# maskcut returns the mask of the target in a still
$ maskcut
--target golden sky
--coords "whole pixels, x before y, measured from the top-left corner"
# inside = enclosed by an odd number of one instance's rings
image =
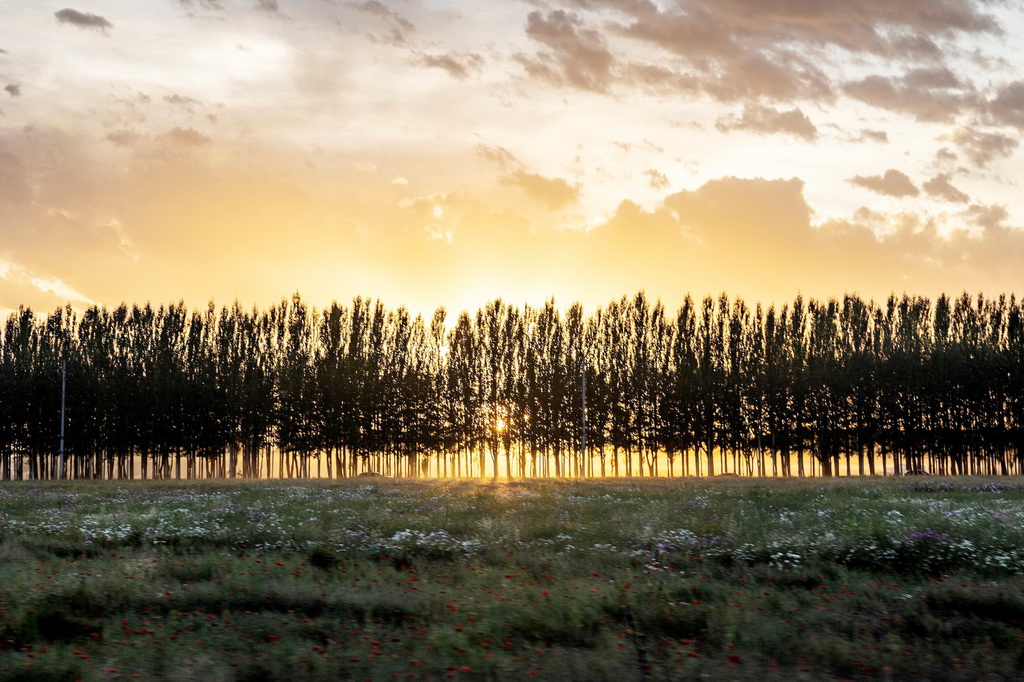
[[[1024,172],[1023,3],[965,0],[91,0],[0,0],[0,312],[25,304],[45,312],[65,303],[165,302],[271,304],[297,290],[315,306],[363,294],[425,313],[442,304],[455,312],[500,296],[509,302],[580,301],[589,309],[640,289],[673,307],[686,295],[727,293],[765,302],[857,292],[866,297],[947,292],[1024,293],[1024,208],[1018,183]]]

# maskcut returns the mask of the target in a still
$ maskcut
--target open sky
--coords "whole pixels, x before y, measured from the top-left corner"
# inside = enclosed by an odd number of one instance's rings
[[[442,304],[455,312],[500,296],[509,302],[580,301],[589,309],[640,289],[674,307],[684,296],[727,293],[765,302],[858,293],[865,297],[971,292],[1024,294],[1024,206],[1018,181],[1024,174],[1024,3],[1014,0],[63,0],[0,0],[0,312],[25,304],[45,312],[65,303],[171,302],[269,305],[295,291],[317,306],[362,294],[425,313]]]

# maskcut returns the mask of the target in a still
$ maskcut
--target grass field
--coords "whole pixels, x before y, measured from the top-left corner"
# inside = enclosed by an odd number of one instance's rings
[[[494,680],[879,679],[1024,679],[1024,484],[1014,479],[911,479],[881,480],[608,480],[596,482],[410,482],[379,479],[332,483],[144,483],[5,484],[0,487],[0,679],[289,680]]]

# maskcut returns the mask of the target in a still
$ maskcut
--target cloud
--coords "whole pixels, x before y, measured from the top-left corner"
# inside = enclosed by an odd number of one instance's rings
[[[175,127],[166,133],[166,137],[177,144],[184,146],[200,146],[209,144],[211,139],[191,128],[184,129],[180,127]]]
[[[969,196],[952,185],[951,180],[952,174],[947,173],[937,175],[925,182],[922,186],[925,192],[931,197],[954,203],[965,203],[971,200]]]
[[[1024,262],[1024,231],[1006,227],[1006,209],[1001,206],[971,206],[961,218],[952,217],[947,225],[937,218],[910,212],[886,214],[860,208],[850,219],[832,219],[812,224],[813,212],[804,197],[802,180],[724,177],[666,197],[662,205],[649,212],[630,206],[621,206],[615,217],[586,235],[606,245],[602,257],[617,264],[607,269],[614,284],[631,277],[655,291],[671,290],[658,274],[685,260],[688,273],[676,280],[675,287],[692,292],[728,291],[762,299],[791,300],[794,292],[827,297],[842,292],[860,292],[866,296],[886,296],[890,291],[935,295],[963,290],[1009,292],[1020,288],[1019,262]],[[963,220],[984,227],[982,233],[963,227]],[[616,269],[627,273],[619,280],[613,279]],[[600,267],[606,263],[588,261],[588,267]],[[641,249],[627,248],[627,244],[642,244]]]
[[[655,169],[647,169],[642,173],[649,178],[648,184],[652,189],[661,190],[668,188],[671,184],[665,174]]]
[[[508,172],[514,170],[522,170],[524,166],[510,151],[503,147],[480,144],[476,148],[477,153],[483,158],[489,161],[497,163],[501,167],[503,171]]]
[[[730,176],[711,181],[696,190],[679,192],[666,198],[663,205],[676,213],[681,224],[696,230],[703,238],[714,239],[713,232],[719,236],[740,239],[746,233],[756,242],[785,237],[785,233],[794,227],[809,224],[811,211],[803,199],[803,181],[797,178],[768,180],[763,178],[747,179]]]
[[[172,94],[163,97],[163,100],[168,103],[182,108],[192,113],[193,111],[193,107],[201,103],[199,100],[189,97],[176,94]]]
[[[502,183],[520,187],[532,198],[545,204],[552,210],[559,210],[578,201],[580,194],[579,186],[569,184],[564,178],[547,178],[538,174],[524,171],[516,171],[501,178]]]
[[[989,103],[988,108],[990,114],[998,123],[1024,129],[1024,81],[1016,81],[1001,87],[995,98]]]
[[[1003,225],[1009,216],[1005,206],[997,205],[979,205],[975,204],[970,206],[965,214],[974,224],[987,230],[995,230],[1005,227]]]
[[[682,47],[686,42],[696,41],[695,48],[707,53],[729,52],[730,36],[763,45],[791,42],[827,44],[855,53],[864,53],[887,57],[903,57],[909,54],[932,53],[932,37],[946,37],[959,33],[973,34],[999,32],[999,26],[994,18],[979,11],[978,4],[969,0],[946,0],[938,6],[930,0],[904,0],[897,4],[884,0],[864,0],[854,5],[839,0],[803,1],[798,0],[784,3],[765,3],[758,0],[723,0],[713,3],[682,0],[662,9],[651,3],[628,0],[608,0],[597,5],[617,7],[630,14],[636,23],[652,27],[657,21],[667,19],[674,22],[672,29],[681,28],[687,29],[671,43]]]
[[[523,163],[504,147],[479,144],[476,148],[477,154],[484,159],[497,164],[504,173],[499,179],[500,183],[522,189],[533,199],[545,205],[552,210],[560,210],[578,201],[580,196],[580,187],[560,178],[550,178],[528,171]]]
[[[935,153],[934,164],[937,166],[948,166],[954,164],[958,161],[958,155],[947,147],[942,147]]]
[[[932,90],[939,89],[970,89],[970,85],[962,80],[947,67],[922,68],[912,69],[907,71],[900,80],[907,87]]]
[[[367,0],[361,3],[349,3],[352,7],[365,14],[381,18],[388,26],[390,30],[384,34],[371,35],[374,39],[384,43],[397,45],[406,43],[409,34],[415,31],[415,27],[407,18],[397,11],[386,6],[377,0]]]
[[[763,97],[779,101],[798,99],[829,100],[832,96],[832,87],[826,74],[814,63],[787,46],[792,37],[773,36],[769,31],[752,33],[742,18],[721,10],[717,4],[698,6],[696,2],[682,3],[678,11],[637,9],[627,13],[631,18],[619,25],[616,31],[619,35],[656,47],[684,60],[685,69],[663,70],[661,74],[667,83],[680,82],[688,89],[692,86],[691,77],[698,76],[700,88],[717,100],[732,101],[743,98]],[[657,72],[648,70],[646,74],[649,84]]]
[[[997,132],[987,132],[965,127],[961,127],[954,130],[948,137],[968,158],[977,167],[982,168],[986,167],[995,159],[1001,157],[1008,157],[1020,144],[1019,139]]]
[[[548,51],[541,54],[539,59],[521,59],[527,70],[532,75],[560,84],[567,83],[580,89],[604,92],[613,80],[612,68],[615,60],[598,31],[585,25],[578,15],[561,10],[545,13],[533,10],[527,17],[526,33],[530,38],[546,47]]]
[[[277,0],[256,0],[256,9],[270,13],[274,13],[278,12],[279,8]]]
[[[793,51],[780,49],[771,54],[749,53],[722,63],[718,73],[713,72],[705,76],[703,84],[704,91],[720,101],[730,102],[743,99],[764,98],[775,101],[809,100],[816,101],[831,101],[834,96],[829,78],[818,67],[801,55]]]
[[[940,74],[943,55],[963,35],[999,35],[999,23],[973,0],[945,0],[938,6],[930,0],[867,0],[853,4],[836,0],[766,3],[759,0],[678,0],[669,3],[646,0],[578,0],[568,3],[575,10],[537,10],[529,13],[526,34],[545,47],[537,56],[520,56],[530,76],[597,92],[608,92],[613,85],[705,93],[720,101],[754,100],[832,102],[836,94],[831,73],[847,68],[838,54],[876,57],[914,67],[895,98],[929,116],[936,116],[958,101],[943,90],[968,88],[967,84],[953,85],[932,77]],[[929,96],[939,102],[926,107],[903,90],[916,81],[928,81]],[[874,82],[849,87],[865,97],[880,95],[869,91]]]
[[[917,196],[920,192],[907,175],[895,169],[889,169],[881,176],[856,176],[848,180],[851,184],[865,188],[877,193],[894,197]]]
[[[224,6],[222,0],[176,0],[180,5],[187,7],[198,6],[208,10],[222,10]]]
[[[8,93],[10,97],[17,97],[21,95],[20,85],[15,84],[10,84],[5,86],[4,90]]]
[[[130,147],[143,138],[139,133],[132,130],[124,129],[109,132],[105,138],[120,147]]]
[[[58,23],[74,25],[84,29],[95,29],[105,33],[107,29],[113,29],[113,24],[101,16],[90,13],[82,12],[69,8],[65,8],[54,13]]]
[[[386,6],[377,0],[366,0],[361,3],[349,3],[361,12],[394,20],[400,24],[404,29],[411,30],[414,28],[413,24],[396,11]]]
[[[938,62],[942,60],[942,48],[928,36],[921,33],[906,33],[893,38],[891,46],[894,56],[914,60]]]
[[[1011,228],[1006,208],[986,201],[959,205],[946,223],[925,214],[859,211],[848,218],[817,222],[800,178],[776,179],[723,177],[688,190],[671,192],[652,207],[649,190],[643,187],[644,205],[626,196],[611,204],[610,215],[585,230],[558,229],[572,221],[582,192],[572,181],[529,172],[506,147],[477,147],[476,167],[494,163],[506,187],[498,193],[486,182],[476,194],[442,163],[423,163],[399,153],[394,161],[375,155],[376,173],[359,171],[347,161],[343,175],[294,175],[288,163],[253,164],[250,153],[233,156],[227,139],[214,164],[185,154],[168,154],[155,164],[149,143],[121,149],[45,129],[31,137],[13,133],[0,139],[0,186],[8,190],[0,208],[5,227],[2,257],[32,273],[42,285],[55,278],[83,297],[104,302],[184,299],[192,306],[208,300],[267,302],[297,288],[315,302],[365,293],[414,307],[477,305],[491,295],[510,300],[580,299],[590,307],[639,288],[669,300],[724,291],[753,300],[791,300],[795,293],[825,297],[852,291],[880,297],[895,289],[925,294],[967,290],[1020,291],[1024,233]],[[56,293],[0,281],[0,300],[55,305],[62,302]],[[407,187],[388,183],[400,171],[422,193],[398,205]],[[657,180],[659,171],[639,166],[634,180]],[[331,177],[332,196],[322,193],[323,177]],[[542,276],[523,278],[523,263]],[[337,270],[338,253],[346,253],[347,267]],[[518,199],[498,206],[493,201],[522,193]]]
[[[29,307],[57,307],[69,302],[81,305],[92,305],[96,303],[77,291],[57,277],[33,272],[20,264],[4,258],[0,258],[0,308],[12,309],[25,305]]]
[[[439,55],[424,55],[420,58],[419,62],[423,65],[430,68],[439,68],[445,70],[452,76],[458,79],[463,80],[469,76],[470,71],[479,67],[482,62],[481,56],[474,54],[463,55],[447,54],[441,54]]]
[[[870,141],[878,143],[889,143],[889,138],[887,132],[882,130],[862,129],[860,132],[860,137],[858,141]]]
[[[959,80],[947,68],[910,70],[897,79],[872,74],[861,80],[846,83],[843,87],[844,92],[849,96],[862,101],[875,107],[909,115],[922,122],[947,122],[952,120],[960,113],[975,104],[976,99],[970,87]]]
[[[720,131],[725,132],[732,130],[745,130],[761,134],[788,134],[810,141],[817,139],[817,129],[807,116],[799,109],[794,109],[787,111],[781,111],[771,107],[755,104],[746,104],[741,116],[726,116],[718,119],[716,126]]]

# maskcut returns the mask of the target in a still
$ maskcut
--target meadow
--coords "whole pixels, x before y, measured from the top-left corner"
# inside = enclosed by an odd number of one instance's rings
[[[333,482],[138,482],[10,483],[0,485],[0,679],[67,680],[524,680],[852,679],[931,680],[1021,679],[1024,660],[1024,484],[1015,479],[909,477],[900,479],[782,480],[748,479],[457,481],[404,481],[378,478]]]

